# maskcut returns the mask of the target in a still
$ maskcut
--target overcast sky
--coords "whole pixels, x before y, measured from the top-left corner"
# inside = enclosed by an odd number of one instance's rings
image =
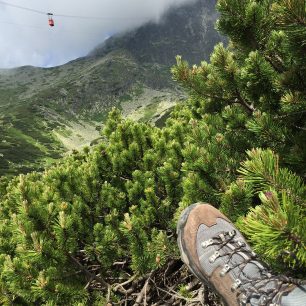
[[[33,9],[44,12],[51,12],[58,15],[89,16],[103,19],[90,19],[59,17],[54,17],[55,26],[52,28],[48,26],[48,19],[46,15],[7,6],[0,1],[0,67],[4,68],[29,65],[48,67],[62,64],[77,57],[84,56],[107,37],[116,33],[141,25],[149,20],[158,21],[162,14],[172,5],[180,5],[194,0],[88,0],[84,1],[76,0],[5,0],[4,2]]]

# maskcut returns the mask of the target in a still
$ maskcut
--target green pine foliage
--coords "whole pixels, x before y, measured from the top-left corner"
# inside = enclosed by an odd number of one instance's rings
[[[305,1],[258,1],[220,0],[217,5],[221,15],[218,25],[219,30],[230,37],[230,45],[226,48],[221,44],[216,46],[209,63],[203,62],[198,66],[191,67],[178,56],[177,60],[178,64],[173,70],[174,76],[183,86],[187,88],[194,99],[204,100],[202,110],[207,113],[223,113],[227,108],[231,108],[234,113],[243,111],[247,118],[237,117],[243,128],[247,127],[246,137],[253,137],[251,147],[269,147],[280,153],[284,163],[301,175],[305,176],[306,145],[305,132],[305,115],[306,111],[305,84],[306,63],[305,58],[305,26],[306,22],[305,11]]]
[[[118,109],[111,112],[103,132],[105,141],[93,148],[73,153],[42,173],[35,172],[8,180],[0,179],[0,304],[7,305],[104,305],[108,300],[119,301],[124,294],[116,286],[120,279],[137,278],[167,266],[169,260],[178,259],[175,229],[180,212],[195,201],[209,202],[221,209],[238,225],[256,251],[276,269],[289,271],[291,275],[305,276],[306,261],[305,194],[306,137],[305,44],[305,1],[286,1],[220,0],[217,5],[220,12],[219,29],[230,38],[230,46],[217,45],[209,61],[192,67],[179,56],[172,75],[190,94],[189,100],[175,108],[165,127],[160,129],[147,124],[123,119]]]
[[[244,186],[254,194],[258,194],[261,204],[250,210],[246,217],[241,217],[237,224],[242,232],[246,234],[252,242],[254,249],[264,256],[272,265],[280,267],[289,267],[293,269],[304,269],[305,273],[306,261],[305,245],[306,239],[306,208],[305,204],[306,188],[301,179],[289,170],[285,168],[280,168],[278,157],[270,150],[266,150],[257,149],[248,152],[249,159],[243,162],[240,170],[241,176],[239,180],[244,182]]]
[[[98,277],[91,280],[97,271],[106,277],[110,274],[114,277],[122,275],[121,267],[113,267],[114,262],[127,261],[129,268],[137,275],[144,274],[164,264],[168,259],[177,258],[178,254],[174,235],[176,219],[180,211],[194,201],[203,200],[218,204],[222,193],[235,177],[240,155],[245,154],[232,149],[226,137],[234,141],[224,128],[224,136],[221,128],[223,124],[222,118],[215,120],[213,116],[206,116],[207,121],[191,119],[192,104],[175,111],[172,119],[168,120],[166,127],[161,130],[145,124],[122,119],[118,111],[112,111],[104,131],[108,142],[95,147],[91,152],[74,153],[56,166],[41,173],[32,173],[26,176],[17,177],[6,186],[6,192],[1,201],[1,283],[3,303],[38,303],[71,304],[83,301],[87,303],[93,299],[91,292],[83,289],[90,280],[93,286],[97,282],[105,286],[103,278]]]

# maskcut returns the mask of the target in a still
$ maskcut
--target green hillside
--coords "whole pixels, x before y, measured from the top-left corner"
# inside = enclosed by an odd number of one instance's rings
[[[212,26],[217,16],[212,1],[199,1],[168,11],[159,24],[149,23],[131,32],[118,35],[110,38],[87,56],[57,67],[49,68],[40,68],[27,66],[0,71],[0,176],[27,172],[31,170],[39,170],[61,156],[65,152],[98,142],[100,137],[99,132],[109,110],[114,106],[122,109],[124,115],[142,121],[163,122],[168,111],[185,96],[172,79],[170,69],[176,54],[183,54],[194,61],[199,62],[210,53],[215,43],[223,39]]]

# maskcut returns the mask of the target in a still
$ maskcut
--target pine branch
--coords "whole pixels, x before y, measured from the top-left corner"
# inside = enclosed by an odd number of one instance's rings
[[[235,103],[237,103],[241,105],[246,109],[248,113],[253,114],[253,113],[255,110],[255,108],[251,105],[249,105],[240,95],[238,91],[238,98],[235,99]]]
[[[204,98],[208,98],[222,101],[231,104],[231,99],[225,99],[225,98],[220,96],[212,95],[204,91],[200,91],[193,83],[192,81],[188,80],[188,83],[187,83],[190,89],[191,89],[200,96]],[[240,94],[240,93],[237,88],[236,89],[235,94],[236,92],[236,97],[233,97],[234,103],[237,103],[241,105],[247,112],[251,114],[256,110],[253,106],[248,104],[242,97]]]
[[[93,273],[92,273],[85,267],[73,256],[69,253],[67,255],[75,265],[76,265],[84,272],[86,276],[89,280],[89,282],[95,280],[105,287],[105,288],[109,288],[110,286],[103,278],[99,277]]]
[[[283,63],[281,59],[280,60],[279,56],[276,64],[271,57],[267,55],[265,55],[266,62],[267,61],[268,61],[272,67],[273,67],[276,72],[281,73],[285,72],[286,71]]]

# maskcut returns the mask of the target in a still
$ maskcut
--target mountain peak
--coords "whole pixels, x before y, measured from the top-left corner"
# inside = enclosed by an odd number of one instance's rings
[[[113,36],[97,47],[89,54],[89,57],[100,57],[118,49],[124,49],[130,52],[137,61],[144,63],[156,63],[166,65],[171,65],[175,63],[175,56],[179,54],[192,63],[197,63],[203,59],[207,59],[212,50],[213,46],[218,42],[225,39],[215,30],[214,26],[217,16],[215,9],[216,0],[197,0],[197,1],[177,7],[170,8],[161,19],[159,23],[150,22],[132,31]]]

